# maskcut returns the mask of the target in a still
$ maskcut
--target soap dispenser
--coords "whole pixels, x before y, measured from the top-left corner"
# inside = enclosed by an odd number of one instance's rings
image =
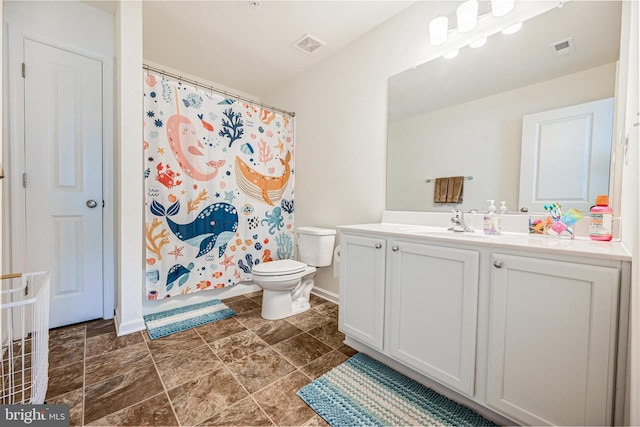
[[[506,201],[501,201],[501,207],[499,209],[500,214],[504,214],[507,213],[507,209],[508,210],[506,205]]]
[[[490,204],[489,209],[485,214],[483,219],[484,229],[484,233],[488,235],[495,235],[499,233],[495,226],[496,224],[496,208],[494,204],[495,200],[486,200]]]

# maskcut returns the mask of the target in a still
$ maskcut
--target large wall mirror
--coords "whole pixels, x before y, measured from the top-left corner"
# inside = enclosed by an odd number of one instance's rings
[[[521,160],[522,145],[524,116],[614,97],[620,46],[621,1],[571,1],[528,20],[519,32],[509,35],[498,33],[490,36],[485,46],[475,49],[466,46],[455,59],[438,58],[389,78],[388,141],[386,210],[449,211],[454,207],[467,211],[475,209],[482,212],[487,208],[486,199],[505,200],[510,211],[520,210]],[[464,181],[463,203],[459,204],[434,203],[434,182],[426,180],[450,176],[466,176],[474,179]],[[535,171],[548,182],[565,180],[584,181],[584,176],[566,176],[564,165],[576,164],[572,156],[599,156],[598,162],[611,166],[610,154],[595,153],[587,154],[563,150],[554,168]],[[603,174],[600,188],[609,189],[609,174]],[[606,137],[611,148],[614,130]]]

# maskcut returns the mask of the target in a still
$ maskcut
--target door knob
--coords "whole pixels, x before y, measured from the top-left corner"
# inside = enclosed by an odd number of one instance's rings
[[[97,202],[95,200],[87,200],[86,205],[87,207],[92,208],[98,207],[96,206],[98,205]]]
[[[496,268],[502,268],[504,266],[503,261],[499,260],[495,260],[497,261],[493,261],[495,262],[493,263]]]

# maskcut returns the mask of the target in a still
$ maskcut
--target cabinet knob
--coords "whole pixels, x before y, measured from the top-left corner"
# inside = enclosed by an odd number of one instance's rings
[[[499,260],[494,261],[494,267],[498,268],[502,268],[504,266],[503,261]]]
[[[395,245],[393,246],[392,247],[392,251],[398,251],[399,249],[399,247]]]
[[[376,249],[380,249],[382,247],[381,243],[376,243],[375,246]]]

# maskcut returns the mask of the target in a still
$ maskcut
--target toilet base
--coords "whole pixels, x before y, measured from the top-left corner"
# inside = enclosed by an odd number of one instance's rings
[[[306,311],[310,309],[310,305],[309,302],[299,303],[292,303],[290,292],[275,291],[263,290],[263,302],[261,314],[262,317],[267,320],[277,320],[292,316]],[[267,304],[264,304],[265,298],[271,301]]]
[[[298,285],[292,290],[275,290],[263,289],[263,298],[261,315],[264,319],[271,320],[276,320],[281,319],[305,312],[310,309],[310,305],[309,301],[311,289],[313,288],[315,274],[310,274],[300,281]]]

